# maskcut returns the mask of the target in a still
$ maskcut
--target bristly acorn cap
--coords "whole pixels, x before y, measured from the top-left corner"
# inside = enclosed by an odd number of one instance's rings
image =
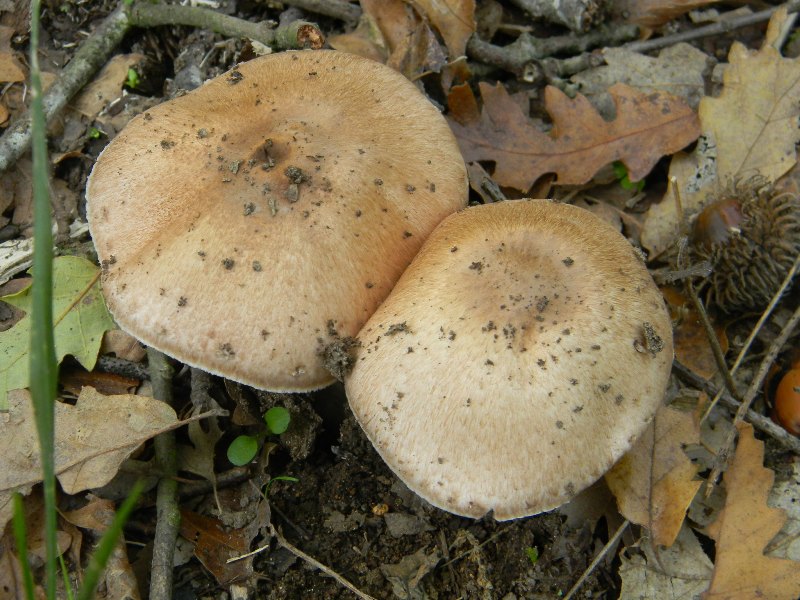
[[[389,466],[414,491],[439,508],[465,516],[480,517],[492,510],[498,521],[527,516],[560,506],[604,474],[632,445],[654,415],[664,396],[673,358],[671,323],[660,293],[633,247],[612,227],[589,212],[570,205],[534,200],[506,202],[469,208],[446,219],[430,237],[394,289],[358,335],[361,344],[353,370],[346,379],[347,397],[359,423]]]
[[[405,77],[379,63],[335,51],[303,51],[269,55],[241,65],[185,95],[158,106],[133,119],[100,156],[87,185],[89,226],[104,271],[103,288],[110,309],[120,326],[147,344],[191,365],[254,386],[275,391],[296,391],[320,388],[334,381],[319,355],[327,345],[355,334],[389,292],[433,228],[447,215],[466,205],[466,170],[455,139],[437,109]]]

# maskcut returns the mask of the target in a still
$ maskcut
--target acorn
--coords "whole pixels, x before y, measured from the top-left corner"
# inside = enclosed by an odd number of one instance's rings
[[[719,198],[711,201],[695,218],[690,238],[694,260],[707,260],[713,270],[703,285],[707,305],[714,306],[727,313],[763,309],[778,290],[800,251],[800,199],[791,193],[775,193],[772,187],[763,177],[756,176],[744,181],[737,180],[728,185]]]
[[[775,391],[773,402],[772,416],[774,420],[789,432],[800,437],[800,368],[794,368],[787,371],[781,379]]]

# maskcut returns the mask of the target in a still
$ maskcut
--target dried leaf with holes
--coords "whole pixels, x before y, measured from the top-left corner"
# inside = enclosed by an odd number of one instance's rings
[[[580,93],[572,100],[555,87],[549,86],[545,89],[545,106],[553,121],[552,133],[546,134],[534,127],[502,85],[492,86],[482,82],[480,88],[484,107],[478,119],[472,109],[461,112],[451,105],[450,123],[466,161],[495,161],[493,176],[497,183],[526,192],[541,175],[556,172],[558,185],[585,184],[603,167],[617,160],[626,164],[631,181],[638,181],[645,177],[661,157],[678,151],[696,139],[700,131],[696,114],[680,99],[663,92],[645,94],[623,84],[615,84],[609,90],[616,109],[616,120],[606,122]],[[459,97],[459,105],[468,107],[472,104]]]
[[[649,529],[651,538],[659,545],[671,546],[680,530],[687,510],[701,483],[696,477],[697,469],[683,452],[683,445],[699,442],[699,428],[690,414],[683,413],[663,406],[657,412],[654,420],[634,446],[606,475],[606,481],[617,499],[620,511],[626,518]]]
[[[74,407],[58,401],[55,406],[56,438],[55,442],[56,474],[65,492],[70,494],[104,485],[114,477],[120,464],[143,442],[163,431],[173,428],[178,422],[174,410],[164,403],[147,397],[130,395],[104,396],[87,386],[82,391]],[[25,494],[41,477],[41,466],[38,453],[32,450],[38,445],[30,393],[24,390],[15,390],[9,394],[10,409],[8,422],[0,422],[0,451],[4,467],[0,471],[0,527],[11,516],[11,494],[16,491]]]
[[[715,566],[710,588],[703,596],[704,600],[768,598],[775,600],[795,600],[800,594],[800,563],[791,560],[768,557],[763,554],[764,548],[781,529],[786,521],[784,510],[769,507],[767,501],[774,479],[774,473],[763,466],[764,444],[754,438],[752,425],[742,423],[738,427],[739,439],[734,458],[724,476],[727,498],[724,507],[717,520],[708,527],[708,533],[716,542]]]
[[[698,213],[734,180],[746,180],[757,174],[772,183],[790,170],[796,162],[796,146],[800,141],[800,131],[796,125],[800,110],[800,59],[783,58],[773,46],[788,16],[782,7],[771,19],[765,40],[760,50],[750,50],[735,41],[728,56],[729,64],[724,73],[724,86],[719,98],[706,97],[700,102],[699,115],[703,135],[694,153],[676,155],[670,167],[670,175],[677,178],[683,209],[689,215]],[[673,197],[669,192],[662,201],[649,209],[641,241],[651,254],[662,253],[676,238],[677,218]]]

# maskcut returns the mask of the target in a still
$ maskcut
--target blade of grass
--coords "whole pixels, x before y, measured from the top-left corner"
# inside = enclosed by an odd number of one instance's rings
[[[28,552],[27,535],[22,498],[21,494],[15,493],[13,496],[13,528],[17,549],[17,553],[19,557],[22,571],[25,596],[28,600],[34,600],[34,584],[29,562],[28,561]]]
[[[127,520],[144,488],[143,480],[139,480],[133,487],[130,493],[117,512],[111,524],[92,553],[83,581],[75,600],[92,600],[100,577],[116,544],[124,524]]]
[[[38,57],[40,22],[40,0],[31,0],[30,62],[34,215],[34,246],[30,360],[31,364],[30,388],[33,401],[40,448],[44,495],[46,555],[45,576],[46,598],[55,600],[57,555],[56,534],[56,493],[54,469],[54,406],[56,391],[57,372],[52,319],[52,240],[46,137],[42,98],[42,90]]]
[[[63,553],[59,555],[59,562],[61,570],[62,578],[62,583],[64,587],[66,598],[66,600],[74,600],[74,597],[67,567],[65,562]]]

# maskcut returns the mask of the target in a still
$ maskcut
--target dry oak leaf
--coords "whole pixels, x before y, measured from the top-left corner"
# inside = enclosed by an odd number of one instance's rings
[[[90,387],[84,387],[74,407],[58,401],[55,405],[55,471],[64,491],[69,494],[104,485],[113,478],[122,462],[143,442],[157,434],[180,425],[173,409],[166,404],[148,397],[129,395],[103,396]],[[18,491],[24,494],[41,479],[41,465],[38,450],[38,441],[30,393],[25,390],[15,390],[9,393],[10,410],[6,422],[0,422],[0,528],[11,516],[11,493]]]
[[[764,556],[763,550],[784,525],[786,518],[784,510],[768,507],[767,501],[774,479],[774,472],[763,466],[764,444],[754,438],[752,425],[742,423],[737,426],[739,439],[734,458],[724,476],[727,495],[726,503],[717,520],[707,528],[707,532],[716,542],[716,561],[710,586],[703,599],[737,599],[768,598],[774,600],[794,600],[800,596],[800,563],[790,560]]]
[[[220,520],[195,513],[185,509],[181,509],[180,535],[186,539],[194,543],[194,554],[216,579],[220,585],[227,585],[234,581],[245,579],[253,573],[252,556],[228,563],[229,559],[247,554],[250,544],[250,536],[247,528],[226,530]]]
[[[796,146],[800,141],[800,130],[796,124],[800,113],[800,59],[785,58],[773,47],[789,17],[783,6],[772,17],[761,49],[754,51],[735,41],[728,55],[729,64],[724,73],[722,93],[716,98],[707,97],[700,101],[699,114],[703,135],[693,153],[675,155],[668,174],[677,180],[683,211],[687,214],[696,214],[733,179],[744,180],[758,173],[772,182],[791,170],[797,161]],[[648,211],[641,242],[651,254],[661,254],[676,238],[677,218],[673,196],[669,191],[660,203],[652,205]]]
[[[691,415],[662,406],[645,432],[629,452],[625,454],[605,476],[607,484],[617,499],[620,513],[631,521],[648,528],[653,542],[668,547],[674,542],[682,526],[686,512],[701,483],[696,477],[697,469],[682,450],[684,445],[699,443],[699,427]]]
[[[430,21],[440,33],[450,53],[451,60],[464,55],[467,42],[476,29],[475,12],[475,0],[413,0],[416,6]]]
[[[676,152],[696,139],[700,132],[697,116],[682,100],[663,92],[645,94],[623,84],[616,84],[608,89],[616,109],[616,120],[606,122],[583,95],[570,99],[555,87],[549,86],[545,89],[544,104],[553,121],[551,134],[544,133],[533,126],[502,85],[492,86],[481,82],[480,87],[484,107],[479,117],[471,110],[461,114],[451,109],[450,125],[459,143],[465,161],[494,161],[496,165],[493,175],[498,184],[526,192],[538,178],[546,173],[557,173],[557,184],[574,185],[586,183],[603,167],[619,159],[626,165],[631,181],[638,181],[645,177],[662,156]]]

